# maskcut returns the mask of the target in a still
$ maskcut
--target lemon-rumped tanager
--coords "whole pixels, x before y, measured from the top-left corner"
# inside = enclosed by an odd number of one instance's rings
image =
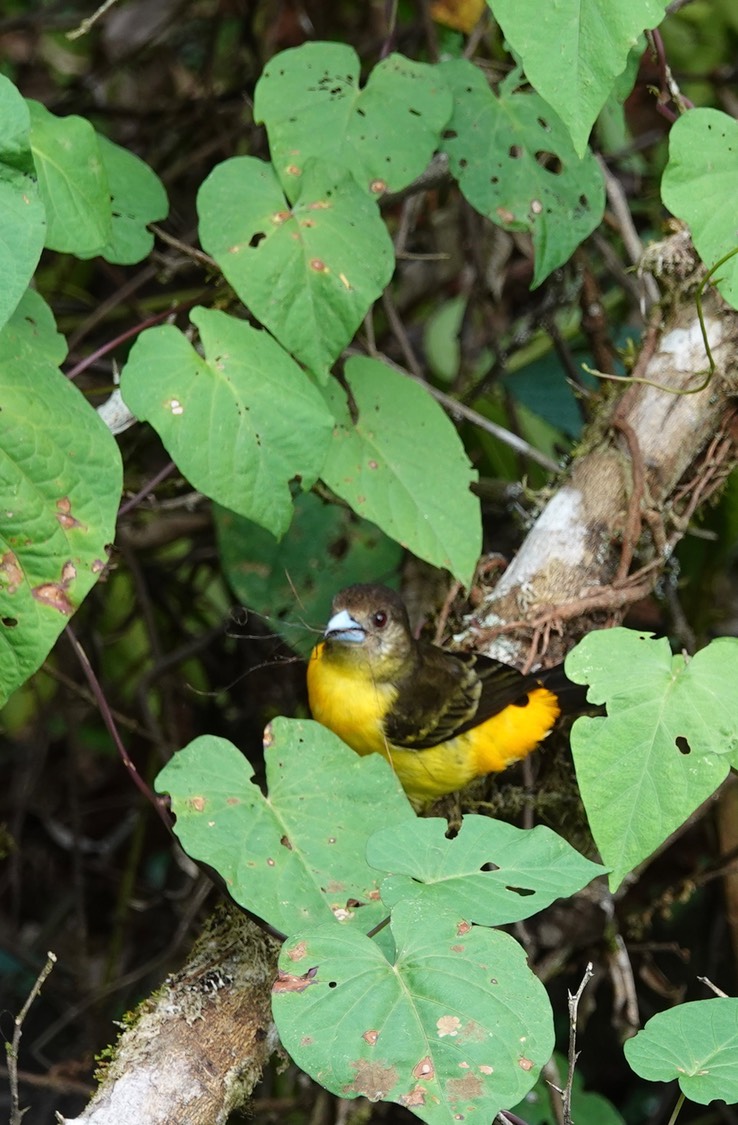
[[[561,667],[526,675],[514,668],[475,652],[452,652],[413,637],[404,603],[395,592],[381,585],[360,584],[347,587],[336,596],[323,640],[312,650],[307,673],[309,704],[314,718],[333,731],[359,754],[380,753],[389,761],[409,797],[420,805],[461,788],[474,778],[502,770],[531,753],[549,733],[562,711],[562,699],[570,693],[580,702],[583,690],[566,680]]]

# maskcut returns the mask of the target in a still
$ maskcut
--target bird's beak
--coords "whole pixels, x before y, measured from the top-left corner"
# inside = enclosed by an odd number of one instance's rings
[[[330,618],[325,631],[325,637],[349,643],[362,643],[366,636],[366,632],[356,620],[345,610],[341,610]]]

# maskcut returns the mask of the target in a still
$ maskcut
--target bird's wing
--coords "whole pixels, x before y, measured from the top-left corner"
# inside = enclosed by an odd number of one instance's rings
[[[509,705],[527,703],[527,687],[535,685],[534,677],[525,677],[516,669],[477,654],[451,653],[432,645],[419,642],[414,669],[397,684],[398,695],[384,721],[385,734],[392,744],[406,748],[419,750],[440,744],[483,722]]]

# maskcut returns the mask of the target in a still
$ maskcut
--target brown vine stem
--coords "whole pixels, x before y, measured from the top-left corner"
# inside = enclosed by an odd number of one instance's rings
[[[165,802],[156,795],[139,774],[121,738],[106,697],[83,647],[69,624],[65,629],[66,636],[78,659],[105,724],[124,765],[134,783],[146,799],[154,808],[168,831],[172,831],[172,819],[169,815]]]

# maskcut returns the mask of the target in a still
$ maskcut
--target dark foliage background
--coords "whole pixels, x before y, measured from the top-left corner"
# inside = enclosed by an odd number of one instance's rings
[[[64,636],[38,677],[6,707],[0,759],[0,1029],[6,1038],[49,948],[58,956],[57,966],[25,1022],[21,1052],[22,1096],[28,1125],[79,1112],[91,1093],[95,1056],[112,1040],[117,1022],[178,964],[219,892],[171,842],[151,808],[141,800],[110,744],[71,647]],[[120,335],[115,361],[126,358],[126,333],[171,307],[184,325],[188,306],[219,300],[222,284],[196,260],[195,193],[211,167],[233,154],[267,155],[265,136],[250,115],[254,84],[275,52],[313,38],[348,41],[371,66],[386,48],[391,3],[218,0],[134,0],[114,6],[85,36],[71,41],[65,34],[91,13],[87,4],[6,2],[0,19],[0,67],[20,88],[58,114],[78,113],[151,164],[166,184],[172,207],[149,262],[129,269],[45,253],[37,282],[70,342],[69,369]],[[202,732],[225,734],[259,766],[262,729],[274,714],[305,714],[304,667],[262,618],[239,608],[221,576],[210,507],[177,476],[153,431],[140,425],[121,436],[127,486],[112,569],[73,620],[138,769],[150,781],[172,751]],[[582,385],[580,358],[586,353],[601,370],[613,370],[618,349],[639,338],[642,323],[619,218],[612,212],[567,267],[532,294],[526,241],[485,224],[441,175],[427,194],[387,202],[385,210],[402,253],[390,296],[378,318],[380,350],[404,365],[438,372],[446,338],[434,343],[424,328],[452,297],[466,297],[456,373],[438,385],[482,411],[491,393],[506,423],[531,435],[523,400],[548,401],[537,432],[550,457],[567,451],[590,412],[589,388]],[[666,1123],[675,1093],[645,1088],[624,1066],[619,1044],[624,1018],[625,961],[631,960],[642,1020],[675,1001],[701,995],[695,977],[705,974],[731,994],[737,989],[738,911],[733,865],[738,839],[708,816],[684,834],[617,903],[619,934],[596,902],[556,911],[529,937],[560,1013],[590,956],[599,968],[580,1011],[581,1069],[589,1086],[610,1098],[631,1125]],[[695,538],[688,539],[660,599],[638,606],[628,623],[668,632],[688,650],[716,632],[735,633],[736,490],[732,485]],[[674,75],[693,99],[735,112],[736,21],[727,4],[693,3],[664,26],[664,40]],[[657,235],[663,219],[654,183],[664,163],[666,124],[648,87],[661,83],[658,60],[647,55],[627,112],[627,133],[603,142],[639,235]],[[465,423],[461,430],[480,473],[488,551],[510,554],[523,534],[527,501],[519,480],[542,484],[546,473]],[[565,748],[550,746],[539,758],[536,775],[510,776],[490,791],[495,806],[518,820],[533,787],[542,819],[577,832],[579,815]],[[258,1120],[339,1121],[365,1111],[331,1098],[290,1067],[268,1072],[251,1108]],[[392,47],[414,58],[436,59],[448,33],[420,0],[399,5]],[[404,576],[416,604],[439,608],[447,591],[424,568],[405,566]],[[96,402],[110,392],[110,354],[89,363],[79,383]],[[481,28],[478,51],[494,71],[503,54],[493,28]],[[731,1109],[692,1107],[683,1121],[738,1122]],[[302,611],[299,589],[287,623],[300,635],[321,625]],[[327,547],[339,564],[349,545],[340,537]],[[373,1106],[371,1117],[398,1117],[397,1107]],[[516,369],[524,371],[514,396],[505,380]],[[10,1106],[3,1088],[0,1114]]]

